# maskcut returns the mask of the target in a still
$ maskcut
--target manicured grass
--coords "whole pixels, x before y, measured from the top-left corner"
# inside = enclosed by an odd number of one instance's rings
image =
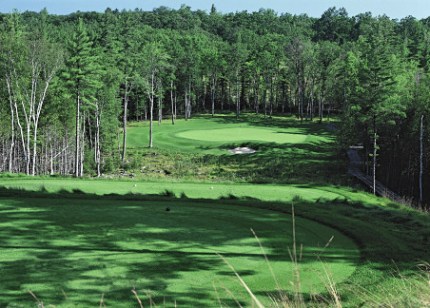
[[[199,141],[222,142],[235,142],[252,141],[263,142],[286,143],[294,144],[295,143],[305,143],[307,138],[306,134],[292,134],[282,131],[276,131],[272,129],[266,129],[246,127],[240,128],[233,127],[229,128],[223,128],[208,130],[198,130],[186,131],[175,135],[178,137]]]
[[[95,306],[103,293],[107,306],[117,307],[137,305],[131,289],[135,288],[147,305],[150,297],[159,305],[173,306],[175,301],[181,306],[220,306],[217,298],[226,305],[237,306],[234,297],[246,306],[251,306],[250,298],[228,267],[216,253],[223,255],[236,269],[258,298],[266,304],[270,304],[269,296],[277,296],[275,280],[279,280],[282,291],[293,292],[296,287],[290,253],[293,245],[292,222],[292,203],[295,209],[297,240],[299,254],[300,290],[307,300],[324,291],[331,278],[335,282],[344,305],[353,307],[390,301],[390,306],[423,306],[417,300],[416,276],[417,265],[429,259],[430,218],[426,215],[356,189],[346,187],[345,167],[334,149],[334,132],[324,123],[299,122],[292,118],[271,118],[246,115],[238,120],[231,116],[203,117],[155,127],[155,149],[147,150],[147,123],[134,123],[129,130],[129,163],[132,170],[124,173],[134,179],[79,179],[50,177],[0,176],[0,192],[0,292],[0,306],[15,303],[25,305],[35,302],[26,291],[31,290],[46,303],[62,307],[77,306]],[[256,149],[258,153],[250,155],[229,155],[226,149],[245,144]],[[257,242],[251,233],[250,228],[256,230],[275,273],[274,279]],[[329,246],[323,247],[334,236]]]
[[[209,305],[215,303],[212,282],[219,283],[216,288],[225,303],[233,298],[222,288],[222,284],[244,303],[249,303],[249,298],[229,270],[214,253],[221,252],[236,268],[262,301],[267,301],[267,294],[275,291],[274,280],[249,229],[254,228],[260,237],[284,289],[291,292],[291,264],[288,250],[291,246],[291,201],[295,204],[297,219],[298,244],[303,244],[304,258],[300,264],[302,292],[308,295],[320,292],[327,281],[324,275],[316,273],[318,254],[314,250],[323,247],[333,234],[334,242],[327,248],[322,261],[328,265],[346,306],[361,305],[367,301],[365,294],[373,300],[382,300],[388,291],[402,297],[405,285],[411,282],[392,273],[394,269],[405,278],[416,271],[416,266],[429,256],[425,243],[430,234],[430,222],[428,216],[365,193],[342,187],[302,185],[233,185],[229,183],[185,183],[99,180],[49,179],[29,179],[25,178],[2,178],[0,184],[23,189],[38,190],[41,182],[50,194],[29,199],[28,193],[21,190],[1,197],[4,233],[3,241],[10,244],[9,250],[3,250],[3,268],[10,268],[8,292],[3,301],[26,298],[24,288],[38,290],[49,303],[62,304],[61,290],[67,288],[69,301],[94,303],[101,292],[105,293],[108,301],[130,304],[134,299],[129,292],[129,285],[136,286],[143,295],[147,289],[158,302],[175,299],[186,305]],[[136,186],[143,193],[159,194],[171,189],[178,195],[182,192],[196,199],[148,198],[134,194],[105,197],[99,195],[117,193],[124,194]],[[232,198],[216,200],[217,197],[240,192],[255,199],[236,200]],[[71,194],[54,194],[59,188],[76,192]],[[76,188],[97,194],[89,197]],[[355,246],[351,239],[360,247],[360,260]],[[244,250],[258,256],[243,256]],[[63,269],[65,263],[73,264],[72,268]],[[121,248],[130,250],[122,256]],[[310,286],[321,279],[324,283]],[[80,247],[87,247],[88,251],[79,251]],[[50,261],[51,254],[58,261]],[[165,207],[172,209],[167,214]]]
[[[133,123],[128,129],[128,156],[125,168],[139,178],[151,178],[198,179],[202,180],[262,183],[304,183],[310,180],[327,183],[327,180],[338,183],[346,180],[340,174],[344,173],[345,167],[339,157],[334,145],[335,135],[327,123],[317,123],[306,121],[302,123],[293,117],[267,117],[245,114],[238,119],[231,115],[199,116],[188,121],[178,120],[174,126],[167,120],[160,125],[154,124],[154,149],[148,149],[148,122]],[[254,155],[231,155],[228,150],[240,146],[247,146],[257,150]]]
[[[293,118],[285,118],[277,117],[270,119],[252,115],[245,115],[240,119],[236,121],[235,117],[226,115],[213,118],[208,116],[197,117],[187,121],[183,120],[177,120],[174,126],[168,121],[163,122],[160,126],[154,124],[154,146],[159,149],[174,151],[222,155],[223,154],[228,154],[227,149],[232,146],[247,143],[270,144],[270,143],[291,145],[298,144],[321,143],[333,141],[333,136],[318,125],[306,123],[301,125]],[[128,129],[128,145],[130,149],[146,148],[148,145],[148,122],[133,123]]]
[[[258,208],[216,203],[195,203],[191,201],[140,201],[52,198],[0,198],[0,248],[0,270],[3,277],[0,281],[0,305],[29,305],[33,300],[26,291],[30,290],[47,304],[54,304],[59,307],[71,305],[82,306],[96,306],[102,293],[109,307],[133,307],[132,287],[144,296],[147,289],[157,303],[165,301],[171,306],[175,301],[182,306],[214,306],[217,302],[213,284],[218,288],[223,302],[228,302],[232,300],[222,288],[227,288],[245,305],[251,305],[249,298],[234,277],[233,273],[215,253],[223,255],[243,277],[254,292],[263,294],[275,290],[276,286],[257,241],[253,237],[250,227],[256,232],[264,247],[280,285],[292,292],[293,268],[288,252],[293,246],[292,225],[291,216]],[[301,291],[308,293],[324,292],[324,280],[314,278],[323,276],[326,270],[332,274],[334,281],[340,283],[352,275],[359,258],[359,252],[353,241],[338,231],[310,220],[296,217],[296,237],[304,247],[301,253]],[[328,249],[323,248],[333,235],[334,239]],[[260,296],[263,302],[269,303],[268,297]]]
[[[112,193],[121,194],[134,194],[155,195],[164,193],[167,190],[179,197],[183,192],[187,197],[194,198],[217,199],[231,195],[238,197],[248,197],[266,201],[272,201],[291,202],[294,198],[298,197],[304,200],[314,202],[318,200],[349,199],[353,201],[361,201],[370,204],[385,205],[390,203],[387,199],[379,199],[361,191],[355,190],[348,188],[330,185],[302,184],[287,185],[234,183],[192,182],[161,180],[156,181],[120,180],[76,179],[71,178],[67,179],[45,177],[41,178],[24,177],[6,178],[0,177],[0,186],[8,188],[22,189],[35,191],[44,190],[48,192],[57,192],[61,190],[65,190],[70,192],[75,189],[88,193],[103,195]]]

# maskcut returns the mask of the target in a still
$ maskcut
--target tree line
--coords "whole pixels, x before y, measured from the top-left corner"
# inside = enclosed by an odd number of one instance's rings
[[[0,14],[0,171],[40,174],[56,174],[82,176],[86,173],[98,175],[111,171],[127,161],[127,121],[150,121],[150,148],[153,144],[152,131],[154,122],[170,121],[173,125],[178,116],[188,119],[195,113],[234,112],[238,118],[243,111],[259,113],[269,117],[275,114],[294,114],[302,121],[323,121],[335,115],[341,120],[336,124],[339,143],[344,149],[353,144],[362,144],[368,172],[401,194],[428,200],[423,190],[430,185],[428,168],[430,160],[429,134],[426,128],[430,115],[429,101],[430,19],[417,20],[413,16],[398,20],[366,13],[350,17],[344,9],[329,8],[319,19],[304,15],[279,14],[271,10],[222,14],[213,6],[209,12],[182,7],[177,10],[162,7],[149,11],[122,11],[107,9],[104,13],[80,12],[62,16],[50,14],[46,11]]]

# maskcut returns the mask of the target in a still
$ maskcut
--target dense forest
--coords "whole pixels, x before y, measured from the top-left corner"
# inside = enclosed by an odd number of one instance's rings
[[[333,116],[338,134],[339,148],[346,149],[351,145],[363,145],[369,174],[376,170],[376,177],[400,194],[428,201],[430,154],[430,71],[430,19],[418,20],[410,16],[398,21],[385,16],[375,17],[368,13],[350,17],[344,9],[329,8],[319,19],[302,15],[278,14],[271,10],[222,14],[213,6],[210,12],[192,10],[185,5],[178,10],[162,7],[149,11],[121,11],[108,9],[103,13],[79,12],[65,16],[51,15],[48,11],[0,14],[0,172],[23,173],[31,175],[54,174],[82,176],[87,173],[96,175],[113,170],[127,160],[127,122],[132,121],[149,121],[150,132],[155,123],[174,124],[177,117],[188,119],[197,113],[214,113],[233,112],[238,118],[242,112],[254,112],[266,115],[294,114],[302,121],[328,122]],[[157,143],[150,138],[149,147]]]

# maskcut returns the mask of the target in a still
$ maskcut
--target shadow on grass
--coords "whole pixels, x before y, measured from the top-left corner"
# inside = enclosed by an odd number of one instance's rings
[[[291,128],[293,131],[279,131],[278,134],[308,135],[310,138],[321,137],[314,140],[308,140],[304,143],[293,143],[241,142],[210,146],[200,146],[200,150],[210,150],[219,149],[225,151],[225,155],[217,156],[208,155],[203,161],[219,165],[219,168],[214,170],[211,174],[223,177],[233,176],[254,183],[299,183],[311,179],[316,182],[345,183],[346,177],[339,177],[339,174],[346,174],[346,162],[333,145],[334,139],[326,139],[335,137],[334,132],[329,130],[326,123],[321,123],[306,121],[302,123],[293,117],[280,117],[266,118],[260,115],[244,114],[238,119],[234,116],[216,116],[212,119],[218,122],[230,124],[237,123],[245,123],[251,126],[274,127],[285,129]],[[231,155],[228,150],[239,146],[255,149],[258,153],[247,155]]]
[[[346,175],[343,177],[338,174],[346,174],[346,164],[333,149],[333,144],[330,142],[322,142],[318,142],[299,144],[287,144],[248,142],[223,144],[219,149],[225,150],[226,155],[218,156],[207,156],[203,161],[208,164],[218,164],[219,168],[215,172],[220,176],[228,176],[229,173],[234,173],[236,177],[245,179],[249,182],[254,183],[301,183],[310,179],[315,182],[318,181],[322,183],[340,183],[345,182]],[[238,146],[245,147],[249,147],[258,151],[254,154],[240,155],[230,155],[227,151]],[[201,147],[202,150],[207,150],[209,147]]]
[[[333,137],[334,135],[333,131],[330,127],[326,122],[320,123],[316,121],[305,120],[302,122],[293,116],[283,116],[265,117],[262,115],[258,115],[247,113],[241,115],[238,120],[234,115],[221,116],[209,117],[216,121],[222,123],[232,124],[239,123],[245,123],[251,126],[276,127],[285,129],[286,128],[296,128],[300,129],[300,133],[296,134],[307,134],[328,137]],[[208,116],[203,118],[209,118]],[[284,133],[290,133],[289,131]],[[295,132],[290,132],[293,134]]]
[[[207,276],[234,280],[233,273],[226,269],[215,251],[230,259],[245,259],[251,262],[265,262],[257,244],[243,244],[252,237],[248,228],[256,229],[272,262],[289,260],[285,239],[292,236],[290,226],[274,227],[289,221],[291,206],[281,203],[260,201],[255,199],[226,196],[218,200],[178,198],[168,191],[160,195],[93,195],[77,190],[50,194],[2,188],[0,192],[0,250],[1,288],[0,305],[33,303],[26,290],[32,290],[46,303],[58,305],[95,306],[102,293],[106,294],[106,304],[117,307],[135,305],[135,300],[130,291],[134,287],[142,297],[148,292],[156,303],[176,303],[181,306],[217,306],[213,286],[197,277],[201,271]],[[425,260],[428,251],[416,237],[419,232],[412,235],[409,231],[412,226],[430,234],[429,225],[423,225],[412,216],[397,209],[370,208],[365,205],[345,199],[321,200],[313,204],[295,197],[298,228],[296,236],[304,238],[302,264],[312,263],[320,254],[326,263],[350,263],[364,265],[373,271],[387,272],[394,262],[401,272],[406,272],[415,266],[417,260]],[[361,249],[361,262],[352,246],[335,246],[322,254],[323,241],[305,238],[315,226],[300,218],[307,218],[333,228],[354,239]],[[239,270],[245,279],[254,275],[256,270],[248,268]],[[243,290],[239,287],[236,291],[240,301],[245,305]],[[231,304],[231,298],[222,294],[222,302]],[[267,289],[259,291],[262,295],[272,292]]]

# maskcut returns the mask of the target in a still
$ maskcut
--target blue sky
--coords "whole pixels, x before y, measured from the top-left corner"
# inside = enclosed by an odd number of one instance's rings
[[[318,17],[328,8],[333,6],[346,8],[350,15],[355,15],[364,12],[369,11],[376,15],[386,14],[392,18],[396,18],[400,19],[410,15],[420,18],[430,17],[430,0],[267,0],[263,1],[259,0],[229,0],[227,1],[207,0],[122,0],[25,0],[0,0],[0,12],[10,12],[15,8],[21,11],[29,10],[38,11],[46,7],[50,13],[61,14],[66,14],[77,10],[84,11],[103,11],[107,7],[122,9],[128,9],[141,8],[145,10],[151,10],[156,7],[163,6],[174,8],[179,8],[181,4],[185,4],[195,9],[209,10],[213,2],[218,10],[224,12],[232,12],[246,10],[251,11],[255,11],[261,8],[271,8],[278,12],[286,12],[294,14],[298,14],[305,13],[311,16]]]

